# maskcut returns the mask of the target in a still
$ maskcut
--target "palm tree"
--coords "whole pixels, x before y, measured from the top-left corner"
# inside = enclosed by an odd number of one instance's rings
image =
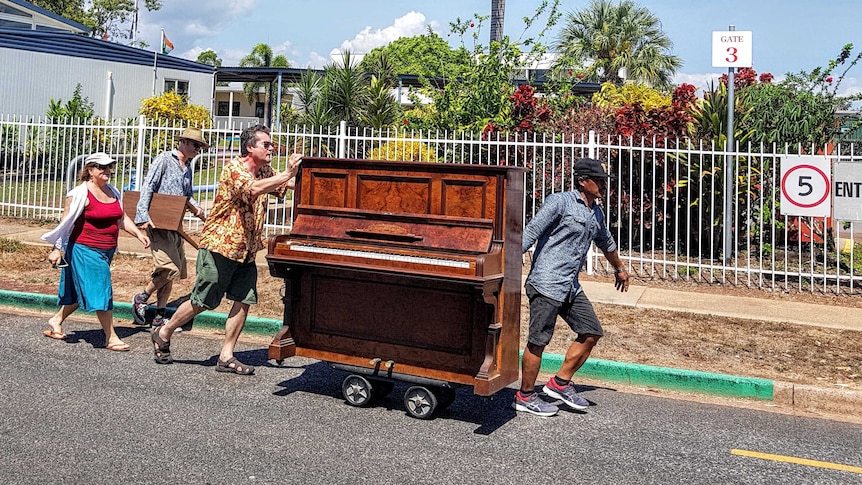
[[[630,0],[623,0],[617,5],[610,0],[594,0],[585,10],[569,13],[556,45],[562,56],[555,67],[560,70],[585,64],[591,60],[591,64],[585,69],[585,78],[620,85],[624,80],[620,73],[624,72],[625,79],[642,82],[660,89],[670,89],[672,76],[682,65],[681,59],[669,53],[673,45],[670,39],[661,29],[660,20],[647,9],[639,6]]]
[[[274,56],[272,49],[269,45],[260,43],[253,48],[252,52],[240,60],[239,67],[289,67],[289,61],[282,55]],[[243,84],[243,90],[248,99],[249,103],[254,103],[257,98],[257,94],[262,86],[266,90],[268,103],[271,105],[271,94],[268,83],[257,81],[255,82],[247,82]]]
[[[324,84],[323,95],[326,104],[330,107],[332,115],[335,119],[344,120],[351,126],[360,126],[363,118],[364,112],[369,100],[369,82],[363,70],[359,68],[355,58],[350,51],[343,51],[340,62],[332,62],[324,68]]]

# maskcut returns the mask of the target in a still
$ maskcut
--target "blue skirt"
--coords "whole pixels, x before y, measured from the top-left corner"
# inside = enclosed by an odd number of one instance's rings
[[[63,305],[78,304],[81,309],[90,312],[112,310],[113,306],[110,266],[116,249],[107,250],[92,248],[82,244],[70,244],[65,255],[69,265],[62,270],[60,278],[58,304]]]

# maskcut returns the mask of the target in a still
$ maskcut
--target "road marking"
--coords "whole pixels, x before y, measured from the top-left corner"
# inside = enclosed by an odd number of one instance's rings
[[[860,474],[862,474],[862,467],[858,467],[827,462],[793,457],[755,452],[746,450],[732,449],[730,452],[731,454],[756,458],[804,465],[844,471]]]

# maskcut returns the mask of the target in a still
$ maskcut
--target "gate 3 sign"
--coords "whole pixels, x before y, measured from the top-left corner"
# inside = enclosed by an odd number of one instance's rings
[[[862,163],[856,162],[836,162],[834,166],[834,178],[833,205],[834,219],[845,221],[862,221]]]
[[[831,170],[830,160],[822,156],[786,156],[781,158],[781,201],[780,212],[786,216],[797,216],[830,217],[830,191],[831,185],[830,174]]]

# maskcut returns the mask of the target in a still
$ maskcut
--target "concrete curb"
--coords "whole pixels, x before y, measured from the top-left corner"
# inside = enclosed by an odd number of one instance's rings
[[[589,359],[578,372],[579,375],[600,380],[683,391],[734,397],[741,397],[768,400],[773,400],[773,381],[763,379],[749,378],[726,375],[609,361],[597,359]],[[0,305],[13,306],[52,311],[57,308],[56,296],[0,290]],[[281,321],[272,319],[248,317],[244,331],[271,336],[283,326]],[[210,328],[223,328],[227,315],[215,312],[205,312],[195,317],[195,326]],[[544,353],[541,370],[548,373],[555,373],[561,366],[564,356],[556,354]],[[132,304],[116,302],[113,310],[115,317],[132,320]]]

